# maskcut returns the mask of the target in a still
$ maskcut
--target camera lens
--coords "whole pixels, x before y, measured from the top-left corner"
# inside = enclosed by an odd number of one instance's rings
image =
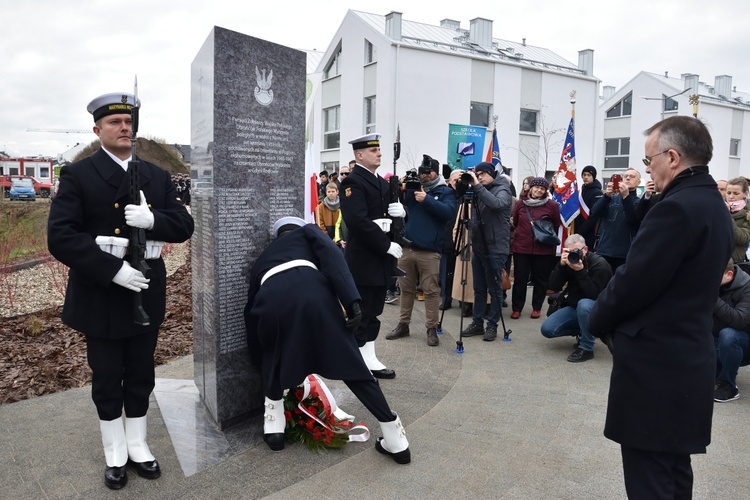
[[[461,173],[460,179],[463,183],[468,184],[470,184],[473,180],[473,179],[471,175],[467,173],[463,173],[462,175]]]

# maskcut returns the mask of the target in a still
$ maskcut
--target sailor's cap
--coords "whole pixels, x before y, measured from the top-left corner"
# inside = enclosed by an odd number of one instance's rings
[[[92,114],[95,122],[105,116],[113,114],[130,114],[133,106],[140,106],[140,101],[135,98],[133,94],[125,93],[110,93],[99,96],[90,102],[87,107],[87,111]]]
[[[350,143],[355,151],[359,149],[363,149],[373,147],[380,147],[380,142],[379,142],[381,135],[377,133],[372,133],[354,139],[348,142]]]

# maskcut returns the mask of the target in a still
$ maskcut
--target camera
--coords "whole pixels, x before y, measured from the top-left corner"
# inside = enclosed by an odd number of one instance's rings
[[[583,257],[583,250],[581,249],[571,249],[568,254],[568,261],[572,264],[576,264],[580,263]]]
[[[419,175],[416,169],[411,169],[406,172],[404,179],[404,185],[403,189],[407,191],[411,190],[414,191],[421,189],[421,184],[420,180]],[[420,165],[420,169],[422,168]]]
[[[428,155],[423,154],[423,160],[421,164],[418,169],[418,175],[429,175],[432,171],[432,164],[434,160]]]

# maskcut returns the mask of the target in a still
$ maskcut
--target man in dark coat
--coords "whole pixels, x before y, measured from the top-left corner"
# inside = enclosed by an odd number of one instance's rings
[[[261,368],[265,396],[264,439],[274,452],[284,449],[284,427],[283,389],[296,387],[310,374],[318,374],[326,378],[343,380],[380,423],[385,438],[376,444],[378,451],[391,455],[398,463],[408,463],[410,459],[407,441],[399,417],[391,411],[379,386],[363,361],[352,332],[361,320],[360,295],[338,247],[316,226],[296,217],[285,217],[276,222],[273,231],[275,239],[258,257],[251,270],[247,305],[244,310],[249,350],[256,366]],[[346,308],[348,320],[341,312],[339,303]]]
[[[376,378],[395,378],[395,371],[386,367],[375,355],[374,344],[380,329],[379,316],[384,308],[387,285],[391,278],[391,271],[394,266],[394,259],[401,258],[402,252],[400,245],[390,240],[387,234],[387,216],[403,217],[406,211],[401,203],[390,203],[389,184],[375,172],[382,162],[378,134],[369,134],[350,141],[353,147],[356,163],[350,174],[342,181],[340,194],[341,212],[349,234],[345,257],[362,299],[362,322],[354,334],[366,364]]]
[[[589,315],[589,328],[594,335],[609,340],[613,351],[613,362],[604,435],[621,445],[625,485],[629,498],[690,498],[692,493],[691,453],[704,453],[710,441],[716,364],[712,326],[712,317],[725,267],[733,249],[732,221],[706,165],[712,158],[712,139],[704,124],[693,117],[677,116],[662,120],[646,131],[645,164],[662,198],[648,212],[634,241],[626,260],[597,300]]]
[[[88,361],[92,371],[92,395],[99,416],[106,461],[105,484],[112,489],[122,488],[128,482],[125,467],[128,458],[140,476],[152,479],[160,476],[159,466],[146,445],[146,415],[155,379],[153,358],[159,327],[165,316],[166,272],[159,245],[165,242],[183,242],[192,236],[194,221],[181,202],[168,172],[150,163],[139,160],[140,205],[130,204],[129,191],[128,162],[131,158],[131,110],[137,99],[129,94],[107,94],[92,101],[88,107],[95,120],[94,130],[101,142],[101,148],[93,156],[61,169],[59,190],[51,205],[48,223],[48,244],[51,255],[70,268],[62,322],[86,335]],[[124,250],[117,256],[116,248],[135,229],[144,229],[147,240],[147,263],[151,269],[150,281],[123,259]],[[145,326],[135,325],[133,315],[134,293],[141,294],[143,308],[151,321]],[[126,418],[123,426],[122,413],[124,408]]]

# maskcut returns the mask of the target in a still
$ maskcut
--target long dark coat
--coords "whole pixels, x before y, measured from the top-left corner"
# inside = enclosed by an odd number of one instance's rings
[[[390,200],[388,182],[357,164],[341,184],[340,199],[341,213],[349,233],[346,249],[346,259],[355,281],[360,286],[386,286],[390,278],[391,258],[387,253],[391,243],[388,237],[373,220],[388,217],[387,211]]]
[[[313,223],[276,238],[262,253],[251,268],[248,300],[244,312],[250,354],[254,362],[261,367],[266,395],[277,400],[282,390],[299,385],[308,374],[315,373],[329,379],[350,380],[369,380],[373,377],[365,364],[352,333],[346,329],[342,306],[347,307],[360,297],[340,249]],[[261,285],[261,280],[272,267],[297,259],[311,261],[318,268],[295,267],[272,276]]]
[[[732,222],[713,179],[708,174],[698,174],[688,178],[686,170],[667,186],[660,201],[649,210],[622,266],[598,298],[590,314],[589,327],[594,335],[613,330],[614,354],[604,436],[623,445],[643,450],[682,454],[703,453],[710,441],[714,383],[716,366],[714,342],[711,332],[713,310],[718,297],[721,278],[733,248]]]
[[[74,164],[65,166],[61,171],[59,189],[51,204],[48,222],[48,245],[51,255],[70,268],[62,319],[65,324],[87,335],[103,338],[122,338],[155,331],[164,319],[166,288],[166,269],[161,258],[146,261],[153,271],[148,289],[141,292],[144,309],[150,318],[150,326],[136,326],[133,321],[133,292],[111,282],[122,266],[123,260],[101,250],[95,242],[97,236],[129,237],[130,229],[125,223],[124,208],[129,202],[129,180],[125,170],[102,149],[92,156]],[[193,234],[194,222],[179,198],[168,172],[140,159],[139,184],[154,215],[154,228],[146,233],[146,239],[170,242],[184,242]]]

